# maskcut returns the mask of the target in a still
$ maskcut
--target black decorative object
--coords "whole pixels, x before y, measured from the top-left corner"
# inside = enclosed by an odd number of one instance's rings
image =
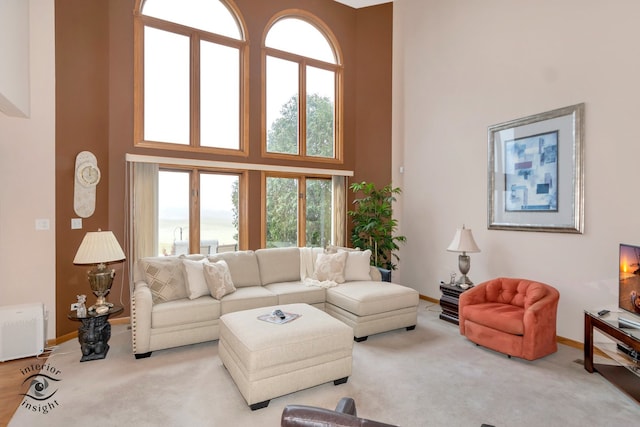
[[[105,358],[109,349],[108,341],[111,336],[111,326],[108,320],[109,316],[113,314],[118,314],[123,311],[123,307],[115,305],[106,312],[102,313],[98,313],[94,310],[90,310],[85,317],[81,317],[77,316],[76,312],[72,312],[68,315],[69,319],[80,321],[81,325],[78,330],[78,339],[82,353],[81,362],[101,359]]]

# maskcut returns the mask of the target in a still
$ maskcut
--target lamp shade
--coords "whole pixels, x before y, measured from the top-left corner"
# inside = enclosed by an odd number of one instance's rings
[[[114,234],[110,231],[102,231],[98,230],[97,232],[87,232],[82,241],[75,256],[73,264],[98,264],[124,260],[126,258],[124,253]]]
[[[461,229],[457,229],[456,233],[452,241],[446,251],[457,252],[481,252],[477,245],[473,237],[471,229],[468,229],[463,226]]]

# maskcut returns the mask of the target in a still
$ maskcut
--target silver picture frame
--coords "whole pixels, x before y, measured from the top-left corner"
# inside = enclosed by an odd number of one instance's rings
[[[488,127],[488,228],[494,230],[506,230],[575,233],[583,234],[584,230],[583,170],[583,139],[584,103],[574,105],[494,125]]]

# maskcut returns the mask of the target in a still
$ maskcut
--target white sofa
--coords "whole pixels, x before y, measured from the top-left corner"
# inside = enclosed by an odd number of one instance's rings
[[[409,287],[382,281],[380,272],[374,267],[362,264],[364,252],[359,252],[359,256],[348,253],[344,273],[345,282],[331,287],[323,287],[327,282],[318,283],[320,286],[309,286],[303,279],[305,263],[311,250],[313,260],[324,250],[292,247],[218,253],[204,260],[202,255],[155,257],[145,258],[135,263],[131,301],[132,346],[136,358],[149,357],[152,351],[219,339],[219,317],[226,313],[263,307],[297,303],[305,303],[320,308],[353,328],[355,341],[363,341],[369,335],[401,328],[414,329],[417,320],[418,292]],[[196,290],[193,265],[195,261],[207,261],[214,263],[221,260],[225,261],[236,291],[216,299],[209,293]]]

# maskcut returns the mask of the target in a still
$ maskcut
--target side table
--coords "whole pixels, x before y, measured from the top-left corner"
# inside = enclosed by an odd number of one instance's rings
[[[111,326],[108,320],[109,316],[123,312],[124,308],[119,305],[114,305],[105,313],[99,314],[94,311],[88,312],[86,317],[78,317],[74,310],[67,315],[69,319],[82,322],[78,330],[78,340],[80,343],[82,354],[81,362],[105,358],[109,349],[108,341],[111,335]]]
[[[585,310],[584,315],[584,367],[587,372],[598,372],[606,379],[636,401],[640,402],[640,366],[638,358],[640,351],[640,329],[625,328],[618,322],[618,313],[610,313],[600,316],[594,311]],[[594,346],[600,350],[617,363],[613,364],[595,364],[593,358],[594,352]],[[594,333],[595,329],[609,338],[612,343],[594,343]]]
[[[465,290],[454,284],[447,284],[441,283],[440,288],[442,296],[439,302],[442,309],[442,311],[439,317],[441,319],[457,325],[459,324],[459,300],[460,294],[464,292]]]

